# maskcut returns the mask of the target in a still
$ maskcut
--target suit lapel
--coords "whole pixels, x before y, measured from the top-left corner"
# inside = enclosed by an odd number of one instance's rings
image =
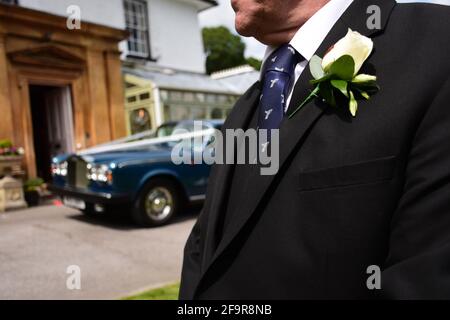
[[[286,117],[283,121],[280,128],[280,168],[278,174],[265,176],[260,175],[258,170],[252,170],[252,189],[248,191],[248,195],[239,212],[232,220],[229,227],[223,236],[215,252],[211,250],[205,260],[202,270],[201,280],[212,265],[230,244],[253,214],[263,205],[271,188],[276,186],[276,182],[283,174],[286,167],[290,164],[290,160],[297,152],[310,131],[325,111],[327,107],[313,100],[306,105],[290,119]],[[316,54],[322,57],[329,48],[347,33],[348,27],[368,36],[372,36],[384,30],[369,30],[366,26],[366,20],[368,16],[366,12],[368,5],[377,4],[381,7],[381,12],[385,14],[382,20],[382,28],[387,23],[390,13],[395,5],[395,0],[356,0],[336,24],[318,49]],[[295,85],[288,113],[293,111],[308,95],[311,89],[309,82],[312,78],[308,65]],[[220,208],[223,207],[224,193],[222,192],[215,201],[209,212],[213,212],[214,219],[210,223],[209,229],[215,225]],[[217,177],[218,181],[227,181],[225,185],[229,185],[230,165],[224,165]],[[236,124],[233,128],[244,128],[238,124],[244,121],[236,119],[229,125]],[[245,113],[245,120],[247,124],[251,114]],[[228,180],[220,180],[226,177]]]
[[[217,234],[217,226],[219,217],[223,214],[224,205],[230,184],[234,165],[230,164],[214,165],[211,174],[210,180],[222,182],[212,186],[212,190],[207,196],[207,201],[204,210],[210,213],[207,230],[207,235],[208,241],[205,245],[203,260],[205,262],[210,261],[219,241],[220,234]],[[224,140],[224,145],[226,145],[226,140],[225,130],[230,129],[247,128],[258,104],[261,93],[260,82],[256,82],[238,101],[222,129]]]

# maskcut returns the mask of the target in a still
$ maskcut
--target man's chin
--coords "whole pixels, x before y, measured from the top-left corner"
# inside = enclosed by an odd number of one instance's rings
[[[235,22],[235,26],[236,30],[241,36],[246,37],[253,37],[263,44],[271,46],[277,46],[289,42],[295,34],[298,29],[297,26],[276,30],[266,30],[260,27],[259,23],[252,19],[239,18],[237,15]]]
[[[255,39],[264,44],[270,46],[279,46],[286,43],[289,43],[295,34],[298,29],[297,28],[293,28],[291,29],[287,29],[282,31],[268,32],[257,32],[256,34],[252,35]]]
[[[251,37],[255,36],[255,29],[253,25],[252,27],[252,24],[247,23],[236,20],[235,25],[236,31],[237,31],[239,35],[246,37]]]

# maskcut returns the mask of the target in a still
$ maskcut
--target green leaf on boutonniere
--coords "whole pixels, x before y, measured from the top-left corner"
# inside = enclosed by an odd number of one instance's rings
[[[311,58],[310,63],[310,71],[315,80],[317,80],[322,79],[325,75],[325,74],[322,68],[322,60],[319,56],[315,55]]]
[[[349,111],[354,118],[358,110],[358,100],[364,99],[369,100],[371,96],[379,91],[379,87],[376,82],[377,77],[375,76],[364,74],[355,75],[355,61],[353,57],[349,55],[344,55],[328,65],[326,71],[323,68],[323,60],[317,56],[313,56],[310,62],[310,69],[313,79],[309,81],[314,87],[314,89],[305,100],[301,103],[299,107],[290,114],[287,118],[292,118],[298,111],[315,97],[320,98],[322,102],[334,107],[343,102],[348,105]]]
[[[364,74],[358,74],[360,75],[356,75],[352,80],[352,83],[359,84],[371,85],[376,83],[377,77],[375,76]]]
[[[354,118],[356,115],[358,107],[358,103],[352,91],[350,91],[350,95],[349,106],[350,111]]]
[[[349,97],[348,90],[348,82],[344,80],[331,80],[331,85],[335,88],[339,90],[342,94],[348,98]]]
[[[310,94],[302,103],[299,107],[292,112],[288,117],[289,119],[293,117],[299,110],[314,98],[318,96],[319,89],[319,85],[317,85],[313,91]]]
[[[351,81],[353,78],[355,70],[355,63],[353,59],[350,55],[344,55],[335,61],[330,67],[329,72],[330,74],[335,76],[339,79],[344,80]]]
[[[358,90],[358,92],[364,99],[368,100],[370,99],[370,95],[365,91],[360,89],[361,88],[355,87],[357,88],[355,88],[357,92]]]
[[[370,96],[374,95],[375,94],[379,91],[380,88],[379,87],[376,83],[350,83],[351,87],[357,89],[358,91],[362,91],[366,93]]]
[[[315,85],[326,81],[330,79],[332,76],[333,75],[329,74],[321,78],[314,80],[310,80],[310,84]]]

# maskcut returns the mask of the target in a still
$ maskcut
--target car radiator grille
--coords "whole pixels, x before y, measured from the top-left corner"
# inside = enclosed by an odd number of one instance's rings
[[[68,185],[72,187],[83,188],[87,187],[89,180],[88,182],[87,175],[87,163],[81,159],[79,158],[72,158],[68,160],[68,168],[67,181]]]

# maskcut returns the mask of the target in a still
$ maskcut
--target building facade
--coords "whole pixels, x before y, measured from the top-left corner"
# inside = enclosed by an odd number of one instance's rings
[[[198,12],[213,7],[218,3],[214,0],[0,0],[0,2],[16,4],[22,7],[44,12],[63,17],[67,17],[71,6],[76,5],[80,10],[81,21],[119,29],[127,29],[131,32],[129,40],[120,42],[120,49],[122,53],[122,59],[133,58],[142,59],[155,62],[166,67],[196,72],[205,72],[202,40],[198,22]],[[180,59],[179,52],[183,52],[183,59]]]
[[[126,126],[123,115],[123,103],[124,97],[121,70],[120,50],[117,45],[129,35],[124,30],[91,23],[84,23],[81,30],[68,30],[66,18],[14,5],[0,4],[0,137],[13,140],[16,145],[24,147],[25,151],[24,164],[30,177],[40,176],[45,178],[49,176],[49,164],[52,156],[59,153],[73,151],[120,137],[126,134]]]
[[[167,121],[177,121],[186,119],[225,118],[238,98],[259,75],[252,69],[240,69],[212,77],[205,74],[205,57],[197,13],[217,5],[214,0],[0,0],[0,115],[0,139],[10,139],[25,149],[25,167],[30,177],[50,178],[48,167],[52,157],[60,153],[71,152],[132,134],[153,129]],[[79,22],[80,28],[69,28],[68,22]]]

